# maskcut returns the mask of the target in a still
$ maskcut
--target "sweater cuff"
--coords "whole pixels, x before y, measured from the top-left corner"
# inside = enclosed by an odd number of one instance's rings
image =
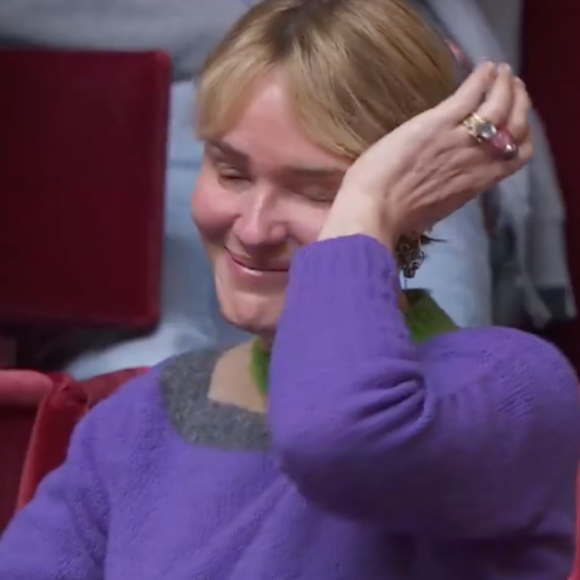
[[[394,274],[398,281],[398,266],[395,259],[389,250],[374,238],[366,235],[358,234],[317,241],[306,246],[299,251],[292,265],[292,275],[298,275],[340,277],[349,276],[355,274],[365,279],[376,278],[378,272]]]

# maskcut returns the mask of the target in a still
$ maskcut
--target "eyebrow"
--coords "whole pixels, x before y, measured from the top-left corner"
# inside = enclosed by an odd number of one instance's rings
[[[310,178],[327,178],[342,179],[346,170],[338,167],[322,167],[292,166],[290,165],[283,168],[281,172],[291,175]],[[248,155],[225,141],[212,140],[208,142],[209,146],[224,155],[233,158],[239,163],[246,165],[250,165],[250,159]]]
[[[283,169],[291,174],[297,175],[303,177],[317,179],[342,179],[344,176],[345,170],[339,168],[327,167],[294,167],[290,166]]]
[[[245,164],[249,164],[249,156],[241,151],[232,146],[226,142],[222,141],[212,140],[213,141],[208,141],[208,145],[212,148],[227,156],[232,157],[241,162]]]

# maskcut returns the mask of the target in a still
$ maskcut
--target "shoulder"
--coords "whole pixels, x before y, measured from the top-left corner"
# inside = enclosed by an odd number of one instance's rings
[[[580,396],[578,378],[570,363],[555,346],[534,335],[513,329],[497,327],[460,330],[438,337],[423,346],[422,355],[426,363],[426,378],[438,395],[438,399],[457,416],[469,413],[472,433],[479,420],[481,439],[493,441],[489,453],[502,450],[515,473],[528,475],[513,481],[526,481],[525,485],[539,493],[551,493],[555,488],[567,497],[574,497],[580,447]],[[548,499],[540,501],[539,496],[532,501],[539,505],[548,505]],[[523,485],[515,493],[522,493]]]
[[[578,390],[578,379],[571,364],[556,346],[530,333],[506,327],[491,326],[469,329],[462,329],[444,334],[427,341],[422,348],[424,355],[431,360],[445,360],[462,359],[469,362],[477,368],[497,370],[501,369],[513,378],[530,375],[550,376],[553,382],[574,386],[574,391]]]
[[[481,360],[481,365],[510,362],[509,367],[514,374],[521,371],[531,370],[551,373],[556,372],[558,376],[566,380],[572,380],[577,384],[577,378],[571,364],[557,347],[533,334],[512,328],[508,328],[500,326],[489,326],[485,327],[462,329],[442,335],[433,339],[426,344],[426,352],[436,356],[456,354],[458,356],[466,356]]]
[[[578,399],[578,378],[571,364],[556,346],[532,334],[515,329],[496,326],[463,329],[441,335],[426,342],[421,348],[421,354],[425,361],[433,365],[442,364],[449,368],[463,369],[471,374],[475,373],[479,375],[492,374],[496,380],[503,380],[518,384],[539,384],[543,389],[570,392]]]
[[[171,404],[171,392],[186,389],[193,397],[198,393],[206,390],[214,367],[222,351],[209,349],[195,352],[187,352],[165,360],[146,373],[130,380],[120,387],[118,391],[97,405],[86,417],[95,425],[104,424],[106,431],[112,435],[119,435],[130,431],[134,433],[141,427],[158,427],[165,421],[167,406]]]
[[[101,470],[121,469],[127,457],[132,456],[137,448],[146,449],[143,443],[163,430],[164,418],[163,408],[159,390],[161,367],[155,367],[146,373],[131,379],[124,384],[114,393],[93,407],[77,426],[71,441],[70,453],[75,453],[75,447],[80,445],[84,454],[91,457],[95,467]]]
[[[185,393],[185,398],[193,400],[200,394],[206,391],[213,367],[219,355],[218,351],[206,350],[195,353],[187,353],[165,360],[146,373],[130,380],[120,387],[118,391],[94,407],[81,422],[77,428],[73,438],[81,438],[94,449],[94,453],[103,456],[109,464],[112,459],[117,459],[121,464],[126,457],[135,457],[138,450],[140,455],[149,455],[178,436],[171,424],[170,418],[176,398],[172,396],[173,392]],[[115,449],[114,455],[109,451]]]
[[[443,383],[452,376],[454,388],[492,391],[503,404],[525,409],[542,423],[553,426],[557,422],[563,428],[580,429],[580,395],[578,377],[571,364],[556,346],[534,335],[518,330],[501,327],[484,327],[471,329],[464,329],[437,337],[425,343],[421,348],[421,356],[434,375],[441,378]]]

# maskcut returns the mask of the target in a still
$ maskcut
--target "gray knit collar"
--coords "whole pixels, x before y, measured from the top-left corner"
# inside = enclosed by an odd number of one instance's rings
[[[263,414],[246,410],[233,405],[209,400],[208,394],[211,378],[217,362],[224,349],[214,349],[187,353],[176,357],[165,363],[161,371],[160,383],[163,402],[171,424],[186,441],[195,444],[222,448],[228,450],[265,450],[269,448],[270,438],[265,419]]]

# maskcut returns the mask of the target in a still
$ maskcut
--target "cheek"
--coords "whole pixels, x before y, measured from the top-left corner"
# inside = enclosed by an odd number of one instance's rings
[[[288,223],[292,238],[297,241],[300,246],[304,246],[317,240],[321,230],[324,225],[330,209],[330,205],[326,206],[325,205],[315,206],[305,203],[294,206],[287,214],[289,218]]]
[[[192,196],[191,207],[193,219],[202,237],[209,239],[222,238],[232,227],[236,217],[235,204],[235,199],[221,188],[207,168],[203,166]]]

